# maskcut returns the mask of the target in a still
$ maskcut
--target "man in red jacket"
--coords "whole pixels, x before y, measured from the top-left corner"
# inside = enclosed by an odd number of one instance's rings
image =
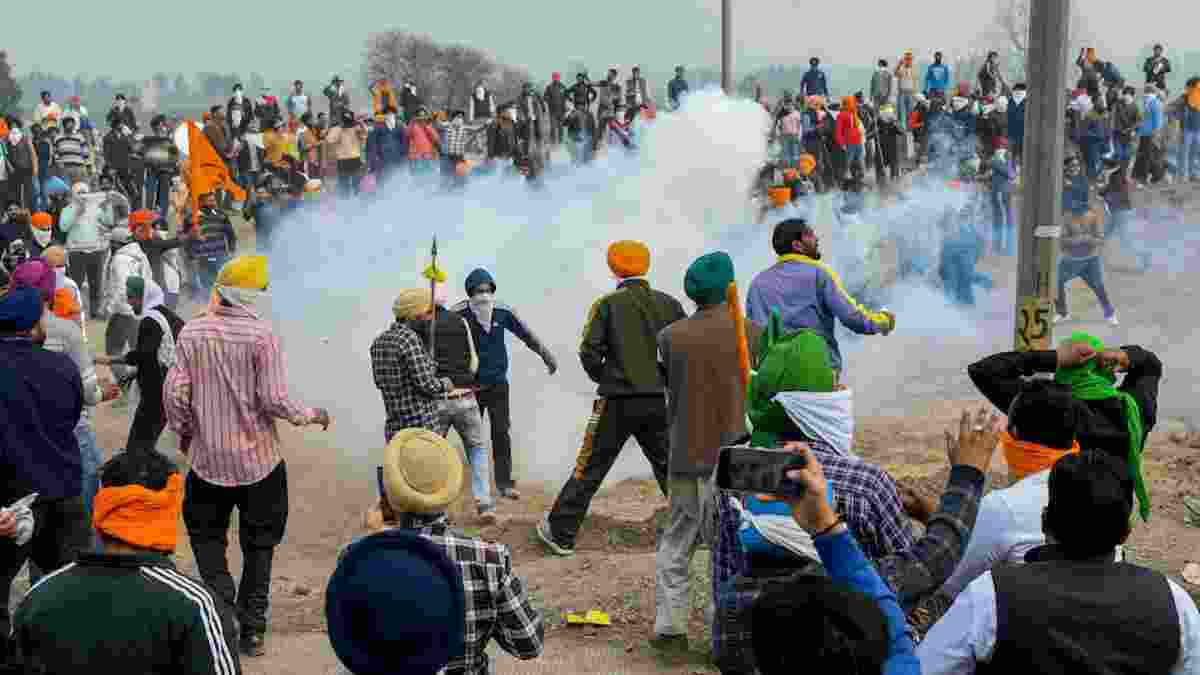
[[[858,104],[855,96],[848,96],[843,99],[842,106],[837,118],[835,133],[835,142],[845,152],[846,162],[852,177],[861,177],[864,171],[863,164],[865,155],[864,148],[864,135],[863,128],[858,115]]]

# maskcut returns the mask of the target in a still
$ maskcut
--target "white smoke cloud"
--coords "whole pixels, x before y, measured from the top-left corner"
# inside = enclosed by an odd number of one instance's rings
[[[476,266],[488,269],[498,281],[497,299],[512,306],[558,358],[561,370],[551,378],[540,360],[515,339],[509,340],[513,446],[517,480],[560,484],[573,466],[595,390],[575,356],[590,303],[615,287],[604,258],[608,243],[623,238],[643,239],[653,252],[649,281],[691,307],[681,290],[684,271],[693,259],[711,250],[726,250],[734,257],[743,297],[752,277],[774,261],[769,235],[777,219],[756,225],[748,196],[766,156],[765,133],[769,119],[761,107],[711,91],[695,93],[679,113],[665,114],[643,135],[641,153],[629,157],[617,150],[600,161],[551,180],[545,189],[533,190],[513,178],[474,179],[465,194],[443,194],[402,182],[384,187],[378,200],[364,206],[342,205],[335,216],[307,213],[284,224],[272,255],[272,307],[283,339],[294,396],[309,405],[328,406],[336,421],[330,432],[350,465],[377,464],[383,443],[384,409],[371,377],[369,345],[391,322],[390,306],[398,290],[424,284],[419,272],[428,262],[430,240],[436,235],[452,298],[464,297],[463,280]],[[869,386],[857,376],[898,360],[896,349],[902,347],[914,368],[913,351],[924,348],[930,338],[962,335],[975,348],[970,322],[929,289],[907,287],[893,295],[893,308],[900,312],[907,336],[850,341],[843,350],[854,355],[850,368],[855,386]],[[648,475],[648,467],[637,448],[628,447],[612,476]],[[878,221],[886,224],[900,217],[882,212]],[[892,383],[887,390],[903,398],[902,388]],[[820,222],[828,237],[833,225]]]

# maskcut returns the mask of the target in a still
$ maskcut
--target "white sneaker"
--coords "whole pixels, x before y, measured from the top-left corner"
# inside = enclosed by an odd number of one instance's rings
[[[1056,314],[1052,322],[1057,325],[1057,324],[1065,322],[1071,320],[1071,316],[1069,314]]]
[[[1117,317],[1115,313],[1107,319],[1108,323],[1114,326],[1119,326],[1120,324]]]

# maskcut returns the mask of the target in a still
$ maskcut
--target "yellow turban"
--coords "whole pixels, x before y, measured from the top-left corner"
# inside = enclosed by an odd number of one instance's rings
[[[612,272],[619,278],[625,278],[645,275],[648,271],[650,266],[650,251],[641,241],[623,240],[612,243],[607,251],[607,262]]]
[[[430,289],[410,288],[400,292],[393,304],[393,313],[396,319],[403,321],[410,320],[432,309],[431,294]]]
[[[263,256],[239,256],[226,263],[221,269],[216,280],[216,285],[249,290],[265,290],[268,285],[268,277],[267,258]]]

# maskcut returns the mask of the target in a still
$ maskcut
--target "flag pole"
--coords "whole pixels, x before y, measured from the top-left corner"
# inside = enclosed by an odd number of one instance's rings
[[[437,261],[438,252],[436,235],[432,239],[431,256],[431,268],[433,273],[430,276],[431,306],[433,315],[430,322],[429,333],[429,352],[436,359],[436,324],[437,316],[436,287],[438,274]]]

